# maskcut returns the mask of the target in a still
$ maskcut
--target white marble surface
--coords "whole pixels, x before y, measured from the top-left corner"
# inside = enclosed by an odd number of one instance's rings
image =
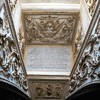
[[[23,3],[74,3],[75,4],[80,3],[80,0],[22,0]]]
[[[43,11],[48,12],[79,12],[80,10],[80,4],[74,4],[60,3],[22,3],[22,7],[21,7],[23,12],[28,12],[26,11],[31,12],[45,12]]]
[[[47,73],[54,72],[63,72],[67,73],[70,72],[71,68],[71,49],[70,47],[62,46],[46,46],[40,45],[38,46],[27,46],[26,51],[25,62],[26,70],[30,72],[31,71],[36,72],[34,71],[46,72],[47,70]]]
[[[88,8],[87,10],[86,3],[85,4],[84,0],[81,0],[80,4],[81,6],[80,12],[82,25],[83,32],[86,36],[86,33],[88,29],[91,19],[89,15]]]

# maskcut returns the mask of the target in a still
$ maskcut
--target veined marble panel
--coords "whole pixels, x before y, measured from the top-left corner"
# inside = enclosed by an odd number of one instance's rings
[[[57,45],[56,46],[52,45],[35,45],[31,46],[27,46],[26,50],[25,63],[27,72],[28,71],[33,71],[33,75],[34,73],[34,71],[40,71],[55,72],[70,72],[71,68],[71,48],[67,46],[63,46]]]

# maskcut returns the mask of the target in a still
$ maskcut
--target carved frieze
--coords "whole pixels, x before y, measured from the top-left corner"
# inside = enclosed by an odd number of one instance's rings
[[[27,44],[67,44],[71,43],[74,32],[75,25],[77,20],[75,19],[77,19],[76,15],[59,14],[39,14],[41,15],[37,14],[26,14],[24,18],[25,22],[25,28]]]
[[[58,81],[54,80],[56,81],[48,80],[41,80],[43,81],[39,80],[38,81],[34,80],[31,80],[33,79],[29,80],[29,85],[31,89],[30,90],[31,96],[32,94],[32,99],[37,100],[41,100],[39,99],[46,100],[50,99],[51,100],[51,99],[56,100],[63,100],[65,97],[68,91],[67,92],[68,89],[67,84],[68,86],[68,81]]]

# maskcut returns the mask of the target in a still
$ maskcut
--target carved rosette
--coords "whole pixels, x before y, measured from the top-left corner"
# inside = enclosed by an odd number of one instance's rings
[[[72,35],[74,31],[74,28],[76,20],[76,16],[72,15],[39,15],[33,14],[35,15],[25,15],[25,28],[26,36],[27,44],[47,44],[47,43],[51,44],[55,43],[56,44],[64,44],[69,43],[67,44],[71,43],[72,39]]]
[[[95,31],[94,30],[89,38],[84,51],[82,56],[78,64],[76,69],[74,71],[71,77],[70,84],[70,88],[69,93],[73,92],[74,91],[81,86],[85,84],[93,81],[100,80],[100,17],[99,15],[99,19],[98,19]]]
[[[93,16],[95,10],[98,0],[85,0],[87,4],[88,9],[91,17],[92,16]]]
[[[26,75],[22,64],[20,58],[20,54],[19,56],[18,52],[16,48],[15,41],[13,38],[11,29],[12,27],[10,26],[8,17],[7,12],[5,6],[3,6],[2,9],[4,9],[3,16],[3,17],[2,19],[0,15],[0,78],[10,83],[11,84],[13,84],[17,86],[18,87],[27,94],[28,92],[28,88],[27,84]]]

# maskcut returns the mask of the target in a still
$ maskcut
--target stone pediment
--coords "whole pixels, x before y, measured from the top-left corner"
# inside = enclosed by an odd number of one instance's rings
[[[24,23],[25,35],[26,44],[32,45],[33,44],[70,44],[72,43],[75,36],[74,36],[76,32],[75,31],[77,24],[78,15],[77,13],[73,14],[62,13],[58,13],[54,12],[56,13],[29,13],[31,14],[27,13],[23,14],[24,19]]]

